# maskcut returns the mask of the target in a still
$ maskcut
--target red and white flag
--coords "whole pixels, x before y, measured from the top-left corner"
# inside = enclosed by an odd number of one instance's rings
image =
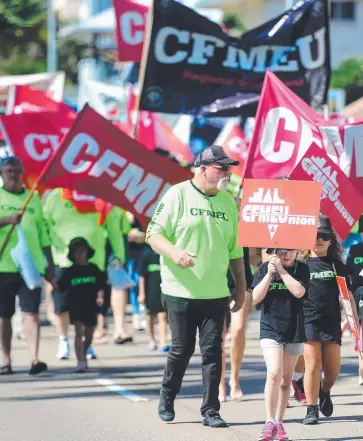
[[[34,112],[30,113],[7,115],[0,116],[0,127],[13,153],[22,160],[25,169],[24,180],[26,187],[31,188],[54,151],[58,148],[61,140],[71,127],[76,118],[54,112]],[[44,191],[45,187],[39,187],[40,192]]]
[[[77,119],[57,150],[53,154],[40,175],[38,182],[50,188],[60,187],[74,189],[82,193],[93,195],[103,200],[119,206],[134,214],[145,227],[148,223],[160,198],[171,185],[191,178],[191,172],[166,158],[148,150],[114,126],[113,124],[86,105],[78,115]]]
[[[118,53],[118,58],[120,62],[140,62],[141,60],[142,53],[145,36],[145,30],[149,8],[146,6],[130,0],[113,0],[116,22],[116,37]]]
[[[291,180],[302,180],[317,181],[322,183],[321,205],[320,206],[321,213],[329,217],[334,228],[342,240],[346,238],[355,224],[359,219],[363,210],[363,198],[348,178],[337,165],[333,163],[324,150],[313,143],[300,161],[290,175]]]
[[[57,112],[75,119],[76,115],[75,111],[62,102],[55,101],[50,97],[46,91],[38,90],[25,85],[14,85],[9,88],[9,93],[6,114],[22,113],[33,112]]]
[[[47,91],[49,96],[56,101],[62,101],[64,92],[65,74],[64,72],[58,72],[54,73],[44,73],[24,75],[0,76],[0,111],[5,111],[8,98],[9,88],[14,85],[28,85],[34,88]]]
[[[248,145],[245,139],[244,131],[240,127],[234,120],[227,122],[215,141],[214,144],[221,146],[231,158],[240,162],[240,165],[232,167],[232,172],[241,176],[244,164],[248,156]]]
[[[317,113],[281,82],[271,71],[267,70],[256,117],[256,123],[244,174],[245,178],[275,178],[288,176],[300,161],[313,142],[325,150],[330,159],[348,176],[359,192],[363,195],[363,150],[361,141],[363,137],[363,122],[342,126],[332,124],[324,120],[323,116]]]

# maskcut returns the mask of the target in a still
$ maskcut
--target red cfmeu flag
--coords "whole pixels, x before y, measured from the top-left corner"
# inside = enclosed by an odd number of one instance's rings
[[[272,179],[289,175],[304,155],[313,142],[326,151],[331,160],[347,175],[359,191],[363,194],[363,150],[360,145],[363,137],[363,122],[342,126],[331,124],[312,109],[277,78],[271,71],[267,71],[256,116],[256,123],[244,174],[244,178],[257,178]]]
[[[241,176],[245,161],[248,155],[248,145],[245,139],[244,133],[240,126],[233,120],[227,123],[222,130],[215,141],[214,144],[221,146],[225,151],[229,157],[240,162],[239,166],[232,166],[232,172],[240,176]]]
[[[162,157],[151,151],[147,150],[135,140],[129,137],[87,105],[79,114],[77,119],[57,150],[52,156],[39,177],[39,183],[51,188],[62,187],[74,189],[82,193],[89,194],[121,207],[134,214],[145,227],[153,213],[159,199],[171,185],[191,178],[191,172],[166,158]]]
[[[25,169],[24,178],[24,183],[29,189],[33,186],[42,170],[54,151],[58,148],[61,140],[71,127],[74,122],[74,118],[65,115],[61,113],[51,112],[35,112],[29,113],[6,115],[0,115],[0,127],[15,156],[19,157],[22,161]],[[46,188],[40,186],[38,191],[43,192]]]
[[[135,2],[131,0],[113,0],[116,22],[116,37],[118,53],[118,58],[120,62],[140,62],[142,54],[148,12],[149,8],[146,6]]]
[[[333,163],[324,150],[313,143],[290,175],[290,178],[294,180],[302,180],[317,181],[322,183],[321,203],[320,208],[321,213],[329,217],[334,228],[342,240],[346,239],[354,225],[363,211],[363,198],[349,179],[336,164]]]
[[[76,112],[72,109],[62,102],[58,102],[49,97],[46,91],[38,90],[25,85],[14,85],[10,87],[6,113],[7,114],[34,112],[55,112],[63,116],[75,119],[76,117]]]

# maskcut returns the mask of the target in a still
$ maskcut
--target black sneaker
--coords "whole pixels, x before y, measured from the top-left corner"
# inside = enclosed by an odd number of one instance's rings
[[[326,393],[322,389],[320,385],[319,397],[319,401],[320,411],[325,417],[330,417],[333,413],[333,404],[330,396],[330,392]]]
[[[47,364],[43,362],[38,361],[34,361],[36,362],[33,362],[29,371],[28,370],[29,375],[37,375],[47,370],[48,368]]]
[[[160,399],[158,407],[158,412],[159,416],[162,420],[166,422],[170,422],[174,420],[175,416],[174,403],[174,399],[170,398],[164,391],[161,391],[160,395]]]
[[[223,428],[228,427],[227,423],[222,419],[218,411],[209,411],[204,415],[203,420],[203,424],[204,426],[208,426],[214,428]]]
[[[309,406],[308,404],[307,409],[307,411],[305,419],[303,421],[304,425],[314,425],[318,424],[319,420],[319,410],[318,406]]]

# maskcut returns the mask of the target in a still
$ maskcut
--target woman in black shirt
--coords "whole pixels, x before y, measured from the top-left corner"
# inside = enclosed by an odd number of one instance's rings
[[[267,253],[272,255],[269,261],[261,264],[256,274],[252,285],[254,302],[262,304],[260,328],[261,347],[267,368],[267,375],[265,389],[265,402],[267,417],[265,425],[259,438],[260,441],[269,441],[275,439],[279,441],[288,441],[282,422],[287,405],[293,372],[299,356],[303,354],[305,337],[303,307],[303,298],[309,286],[309,268],[305,263],[297,261],[297,250],[280,249],[276,250],[268,249]]]
[[[319,221],[315,249],[309,252],[305,257],[310,270],[310,281],[308,294],[304,299],[305,330],[307,341],[304,348],[305,368],[304,386],[307,402],[307,413],[303,424],[310,425],[317,424],[319,417],[319,405],[321,414],[327,417],[331,416],[333,412],[333,404],[330,396],[330,392],[338,377],[340,369],[341,321],[340,295],[335,275],[344,276],[350,290],[350,282],[347,270],[341,259],[341,249],[335,233],[327,216],[320,216]],[[323,367],[322,379],[319,375]],[[352,304],[354,307],[354,299],[352,298]]]

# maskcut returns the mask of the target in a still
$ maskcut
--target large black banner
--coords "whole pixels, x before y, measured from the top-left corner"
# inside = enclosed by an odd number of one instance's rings
[[[141,109],[165,113],[176,113],[197,114],[200,108],[222,98],[233,96],[236,92],[249,93],[260,93],[265,72],[269,68],[290,88],[315,109],[326,103],[330,77],[330,51],[327,0],[307,0],[299,2],[295,7],[276,18],[235,38],[230,37],[215,23],[200,15],[195,11],[174,0],[154,0],[154,12],[148,56],[140,106]]]

